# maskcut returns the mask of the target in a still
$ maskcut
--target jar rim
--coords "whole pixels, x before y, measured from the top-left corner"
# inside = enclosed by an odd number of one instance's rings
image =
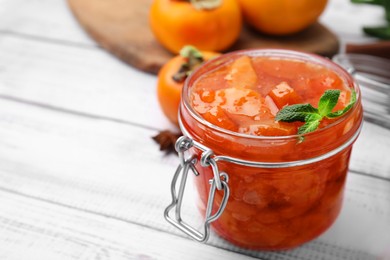
[[[185,108],[197,122],[215,131],[231,136],[257,140],[288,140],[315,135],[319,135],[325,131],[339,124],[345,120],[348,116],[344,116],[324,127],[315,131],[304,134],[298,134],[282,136],[259,136],[236,132],[218,126],[211,123],[205,119],[191,106],[189,98],[189,92],[192,82],[209,71],[207,68],[215,64],[219,64],[214,69],[232,60],[233,57],[245,55],[252,57],[269,57],[285,59],[292,59],[306,61],[323,66],[337,73],[347,85],[355,90],[357,101],[354,105],[347,113],[351,115],[361,101],[360,89],[358,85],[351,75],[341,66],[327,58],[315,54],[297,51],[281,49],[247,49],[227,53],[212,59],[206,62],[198,68],[186,79],[181,96],[182,102]],[[207,70],[204,72],[201,70]]]

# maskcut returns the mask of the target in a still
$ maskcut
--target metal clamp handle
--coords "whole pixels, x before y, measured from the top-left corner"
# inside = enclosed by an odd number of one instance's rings
[[[210,233],[210,223],[216,220],[220,217],[226,206],[230,194],[230,190],[228,184],[228,176],[225,172],[219,173],[218,168],[215,161],[211,158],[212,152],[207,151],[201,154],[201,166],[206,167],[211,166],[215,177],[209,181],[211,186],[210,188],[205,217],[205,221],[203,227],[203,234],[183,221],[181,215],[181,209],[186,182],[188,176],[188,172],[191,170],[197,177],[199,174],[195,167],[196,159],[192,157],[188,159],[184,159],[184,152],[193,146],[192,140],[183,136],[176,143],[176,149],[179,153],[180,163],[173,177],[171,185],[171,191],[172,201],[170,205],[165,209],[164,214],[165,219],[174,226],[192,238],[199,242],[206,242]],[[214,215],[212,215],[216,189],[225,191],[220,206]],[[176,192],[176,185],[179,179],[180,174],[182,174],[178,192]],[[175,208],[175,218],[170,217],[170,212]],[[217,187],[219,183],[220,188]]]

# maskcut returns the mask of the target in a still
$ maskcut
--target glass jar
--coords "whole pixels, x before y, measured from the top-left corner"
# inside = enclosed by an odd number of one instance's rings
[[[360,131],[363,113],[359,88],[348,73],[330,60],[311,54],[282,50],[259,49],[239,51],[223,55],[208,62],[201,67],[188,78],[183,89],[179,115],[180,126],[184,136],[178,140],[176,146],[182,162],[175,175],[172,185],[172,202],[165,212],[166,219],[180,229],[199,241],[207,240],[210,224],[216,233],[227,241],[239,246],[252,249],[272,250],[293,248],[315,238],[329,228],[339,214],[341,208],[344,188],[352,146]],[[357,101],[348,113],[326,127],[304,135],[304,141],[299,143],[297,135],[285,136],[253,136],[230,131],[211,124],[200,116],[192,107],[189,97],[193,84],[200,77],[243,55],[254,57],[260,56],[305,61],[323,66],[338,74],[349,87],[356,89]],[[204,234],[194,229],[183,222],[180,214],[182,197],[188,172],[195,172],[195,184],[199,199],[198,207],[205,217]],[[176,217],[169,216],[170,211],[176,207]],[[181,175],[181,182],[177,193],[175,187]]]

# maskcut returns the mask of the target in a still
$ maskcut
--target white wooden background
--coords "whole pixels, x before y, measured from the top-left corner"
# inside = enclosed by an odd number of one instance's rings
[[[188,239],[163,220],[162,213],[170,199],[169,184],[178,161],[175,156],[164,156],[150,138],[160,130],[174,127],[160,113],[155,94],[156,77],[138,71],[123,63],[99,47],[79,26],[67,7],[65,0],[0,0],[0,259],[14,260],[27,259],[140,259],[254,259],[349,259],[390,259],[390,130],[367,122],[353,152],[343,209],[334,226],[318,239],[294,250],[282,252],[265,252],[242,250],[223,241],[213,234],[208,244],[199,244]],[[321,20],[340,37],[343,43],[373,41],[361,33],[360,26],[381,23],[383,17],[382,10],[372,6],[353,6],[346,0],[331,0]],[[200,217],[187,200],[186,217],[199,224]]]

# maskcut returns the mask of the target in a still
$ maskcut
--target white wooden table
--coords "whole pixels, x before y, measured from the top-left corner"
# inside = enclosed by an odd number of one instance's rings
[[[309,259],[390,259],[390,130],[367,122],[357,143],[352,156],[343,209],[336,223],[323,236],[295,250],[280,252],[265,252],[242,250],[223,241],[213,234],[208,244],[199,244],[187,238],[163,220],[162,212],[170,200],[169,185],[178,160],[174,155],[164,157],[150,137],[160,130],[173,128],[160,112],[155,93],[156,77],[136,70],[118,60],[97,45],[79,26],[70,12],[64,0],[0,0],[0,259],[14,260],[27,259],[170,259]],[[347,0],[332,0],[321,20],[345,42],[363,42],[373,40],[361,35],[360,26],[374,24],[382,20],[382,11],[375,7],[352,6]],[[188,202],[185,210],[190,218],[200,222],[200,217]]]

